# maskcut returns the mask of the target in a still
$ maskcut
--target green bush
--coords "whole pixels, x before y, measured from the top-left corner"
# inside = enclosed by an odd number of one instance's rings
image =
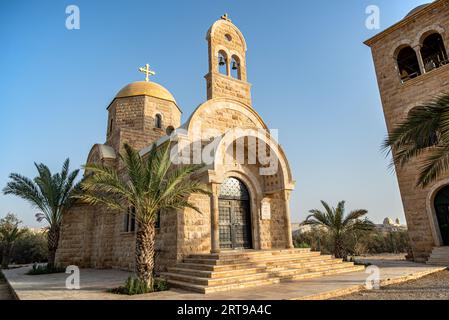
[[[350,234],[344,241],[345,250],[348,255],[355,255],[389,253],[407,253],[410,249],[407,231],[400,231],[385,233],[380,232],[376,230],[370,231],[360,231]],[[331,253],[333,249],[333,244],[329,236],[326,231],[315,230],[297,235],[294,238],[295,247],[301,248],[307,245],[315,251],[320,251],[326,254]]]
[[[42,233],[35,233],[28,230],[22,237],[15,242],[14,246],[11,260],[16,264],[42,263],[47,261],[48,252],[47,245],[47,239],[46,234]]]
[[[118,294],[131,295],[135,295],[168,290],[168,283],[163,279],[154,279],[153,289],[149,288],[146,283],[137,278],[133,277],[129,277],[126,282],[125,285],[117,288],[111,289],[110,292]]]
[[[27,272],[27,275],[38,275],[47,274],[60,273],[64,273],[66,269],[60,266],[48,267],[48,265],[42,265],[34,264],[31,270]]]
[[[295,246],[297,248],[311,248],[311,245],[307,243],[303,242],[299,243],[296,243]]]

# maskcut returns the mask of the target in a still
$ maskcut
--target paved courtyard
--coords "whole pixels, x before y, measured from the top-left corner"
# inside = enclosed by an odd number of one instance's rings
[[[396,284],[385,287],[380,290],[370,290],[372,291],[365,290],[348,295],[334,298],[334,300],[449,300],[449,270],[444,270],[444,271],[433,273],[418,279],[405,282],[405,283]]]
[[[49,300],[70,299],[113,300],[122,299],[131,300],[135,299],[162,300],[287,300],[314,299],[326,299],[357,292],[364,288],[365,281],[369,274],[364,272],[356,272],[305,280],[283,282],[279,284],[210,294],[206,295],[172,289],[168,291],[136,296],[127,296],[108,293],[107,289],[116,287],[124,283],[131,273],[118,270],[111,270],[81,269],[80,276],[80,290],[66,290],[65,285],[66,278],[70,275],[63,273],[59,274],[30,276],[25,274],[30,267],[25,267],[3,271],[19,299],[26,300]],[[381,257],[361,258],[359,260],[379,266],[381,285],[388,285],[422,277],[443,270],[444,268],[409,262],[395,256],[385,256]]]
[[[14,297],[8,285],[0,273],[0,300],[13,300],[14,298]]]

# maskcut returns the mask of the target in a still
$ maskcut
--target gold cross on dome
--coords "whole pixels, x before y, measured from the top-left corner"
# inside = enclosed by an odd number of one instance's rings
[[[231,22],[232,22],[230,18],[229,20],[228,13],[225,13],[222,17],[221,15],[221,19]]]
[[[145,73],[146,76],[145,79],[146,82],[149,82],[149,77],[156,74],[154,71],[150,70],[150,68],[149,64],[146,64],[145,67],[140,67],[139,70],[140,72]]]

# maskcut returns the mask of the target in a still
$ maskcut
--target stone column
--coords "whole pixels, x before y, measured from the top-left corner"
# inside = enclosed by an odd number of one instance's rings
[[[211,183],[212,189],[212,193],[210,197],[211,205],[211,253],[219,253],[220,251],[219,236],[219,211],[218,196],[219,184],[215,183]]]
[[[421,45],[418,45],[413,48],[416,54],[418,62],[420,68],[421,74],[425,74],[426,72],[423,60],[421,54]]]
[[[226,64],[227,76],[229,76],[230,78],[231,74],[231,59],[232,61],[231,57],[227,57]]]
[[[290,207],[289,202],[291,190],[284,190],[284,195],[283,193],[284,198],[285,214],[285,225],[286,223],[285,230],[285,235],[287,239],[287,248],[291,249],[294,248],[292,236],[291,220],[290,215]]]

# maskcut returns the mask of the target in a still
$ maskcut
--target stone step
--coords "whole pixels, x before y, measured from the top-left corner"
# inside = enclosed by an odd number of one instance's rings
[[[285,278],[298,275],[306,274],[310,274],[318,272],[324,272],[343,269],[346,269],[354,267],[354,263],[346,263],[331,264],[319,266],[314,266],[307,268],[296,269],[296,268],[287,269],[275,271],[270,272],[271,275],[277,277]]]
[[[292,254],[276,256],[266,257],[261,257],[257,259],[245,259],[243,258],[239,259],[235,258],[233,259],[231,258],[223,260],[216,259],[194,258],[188,258],[184,259],[184,262],[189,263],[211,265],[227,265],[249,263],[277,262],[286,261],[290,261],[295,260],[302,261],[306,259],[324,257],[318,252],[309,252],[311,253]]]
[[[449,246],[444,246],[446,247],[434,247],[430,256],[427,262],[426,263],[430,265],[443,266],[449,266]]]
[[[189,256],[189,258],[212,259],[240,258],[250,257],[274,256],[289,254],[295,254],[308,253],[312,252],[310,248],[299,248],[297,249],[291,249],[273,250],[251,251],[223,251],[219,253],[213,254],[215,253],[207,254],[193,254]]]
[[[449,266],[449,260],[443,260],[433,259],[429,259],[431,260],[427,261],[427,264],[431,265],[440,266]]]
[[[229,277],[241,275],[251,274],[259,272],[275,272],[284,270],[299,269],[322,268],[328,268],[332,266],[338,265],[342,265],[343,263],[341,259],[328,259],[324,260],[321,260],[305,263],[285,264],[281,266],[277,267],[273,267],[265,266],[250,268],[242,268],[231,270],[222,271],[206,270],[202,270],[197,268],[198,266],[203,267],[203,265],[190,265],[180,264],[176,267],[168,269],[169,273],[176,273],[193,276],[199,277],[210,278],[216,278]]]
[[[252,274],[260,272],[265,272],[266,268],[262,267],[258,268],[248,268],[225,271],[216,272],[208,270],[202,270],[187,268],[183,268],[181,264],[180,267],[168,268],[168,273],[176,273],[193,276],[199,277],[210,278],[219,278],[236,276],[241,275]]]
[[[252,280],[244,282],[232,283],[222,285],[208,286],[204,285],[200,285],[188,282],[170,279],[167,280],[170,285],[174,287],[180,288],[185,290],[203,293],[208,293],[226,291],[243,288],[247,288],[256,286],[260,286],[278,283],[283,280],[280,276],[271,278]],[[285,280],[295,280],[308,279],[322,276],[360,271],[364,271],[364,266],[352,266],[333,270],[297,274],[283,279]]]
[[[283,266],[289,264],[297,264],[299,265],[307,263],[320,262],[331,260],[333,256],[327,255],[317,255],[317,256],[298,258],[294,258],[288,257],[284,259],[272,259],[268,261],[261,260],[256,262],[247,262],[230,264],[218,265],[203,263],[196,263],[197,260],[193,260],[194,262],[190,262],[192,260],[188,260],[184,262],[177,264],[177,267],[201,270],[218,271],[216,272],[240,269],[262,267],[266,266],[274,268],[277,266]]]
[[[205,278],[186,275],[174,273],[163,273],[162,276],[166,278],[171,280],[184,282],[188,283],[192,283],[196,285],[202,285],[210,287],[213,286],[217,286],[233,284],[237,284],[249,282],[258,280],[262,280],[270,278],[270,274],[265,272],[261,273],[257,273],[245,275],[241,275],[232,277],[216,278]]]
[[[238,289],[248,288],[251,287],[267,285],[278,283],[281,281],[278,279],[266,279],[262,280],[257,280],[244,283],[227,285],[211,287],[201,285],[197,285],[186,282],[171,280],[167,280],[170,286],[190,291],[206,294],[216,292],[228,291]]]

